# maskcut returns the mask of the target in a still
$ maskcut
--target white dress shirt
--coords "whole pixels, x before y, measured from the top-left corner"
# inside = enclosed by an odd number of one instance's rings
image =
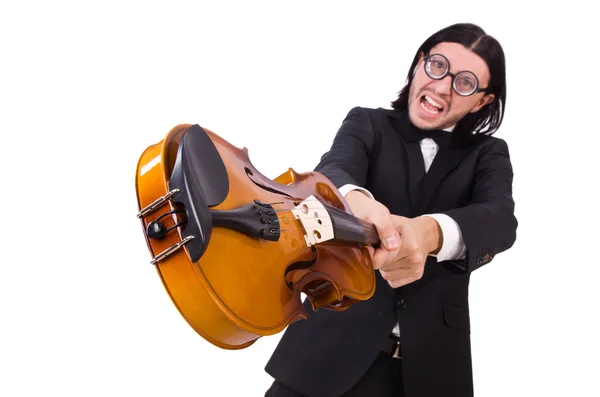
[[[437,221],[440,227],[442,234],[442,246],[438,253],[429,255],[436,257],[438,262],[456,259],[462,259],[465,257],[466,249],[459,226],[452,218],[445,214],[426,214],[422,216],[427,216],[431,217]],[[419,142],[424,159],[425,171],[428,171],[437,153],[439,148],[436,142],[430,138],[425,138]],[[342,186],[339,190],[344,197],[350,190],[359,190],[371,198],[375,199],[373,195],[366,189],[350,184]],[[397,323],[392,332],[399,336],[400,333],[398,324]]]

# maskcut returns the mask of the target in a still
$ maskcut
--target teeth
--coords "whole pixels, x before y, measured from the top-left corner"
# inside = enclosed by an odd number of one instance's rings
[[[421,102],[420,105],[425,111],[433,115],[439,114],[440,112],[439,108],[433,109],[430,108],[425,105],[424,102]]]
[[[425,99],[431,104],[434,106],[438,107],[441,111],[442,108],[442,105],[441,105],[426,95],[425,94]]]

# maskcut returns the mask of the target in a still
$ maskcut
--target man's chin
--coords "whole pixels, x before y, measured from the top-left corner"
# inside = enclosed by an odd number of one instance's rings
[[[427,130],[442,129],[444,122],[444,118],[442,117],[431,119],[427,119],[419,116],[418,111],[416,115],[415,115],[412,110],[409,114],[410,119],[413,125],[423,130]]]

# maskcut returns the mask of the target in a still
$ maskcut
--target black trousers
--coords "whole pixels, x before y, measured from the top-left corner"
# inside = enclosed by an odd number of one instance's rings
[[[382,351],[369,369],[361,379],[346,393],[338,397],[404,397],[402,374],[402,359],[395,358],[388,354]],[[275,381],[267,391],[264,397],[310,397],[297,392],[279,382]]]

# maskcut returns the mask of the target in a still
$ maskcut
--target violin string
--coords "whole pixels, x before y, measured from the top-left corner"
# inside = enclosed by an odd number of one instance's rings
[[[370,232],[369,231],[377,233],[375,227],[370,224],[365,226],[365,230],[357,230],[356,226],[351,224],[347,225],[342,223],[343,224],[337,224],[335,227],[336,230],[353,232],[362,233]],[[324,225],[319,225],[318,228],[334,228],[333,224],[326,224]],[[299,220],[295,218],[282,218],[282,221],[293,220]],[[308,217],[307,217],[299,219],[313,219]],[[294,230],[299,230],[300,228],[298,227]]]
[[[336,226],[336,230],[341,230],[345,231],[356,232],[356,228],[355,228],[342,225],[340,226]],[[302,229],[302,228],[298,226],[293,226],[291,230],[288,226],[285,226],[289,229],[285,229],[287,231],[298,231]],[[332,225],[320,225],[316,228],[331,228],[334,226]],[[281,231],[285,230],[281,229]]]
[[[280,225],[283,221],[294,220],[292,221],[303,220],[310,220],[315,218],[308,216],[303,216],[299,218],[296,218],[295,216],[293,217],[282,217],[278,223],[280,223]],[[328,224],[320,224],[320,227],[331,227],[334,225],[330,223]],[[340,227],[340,225],[337,226]]]
[[[362,241],[353,241],[356,243],[360,243],[370,245],[372,245],[379,242],[378,239],[376,241],[370,242],[368,240]],[[353,228],[345,227],[339,227],[338,230],[342,230],[351,232],[355,232],[357,231]],[[300,227],[297,227],[293,229],[283,229],[279,232],[283,232],[300,231]]]
[[[356,228],[347,226],[338,226],[337,225],[336,230],[342,231],[357,232]],[[332,225],[321,225],[317,227],[322,229],[326,228],[331,228],[334,226]],[[300,230],[300,227],[295,227],[293,230],[296,231]],[[291,231],[291,230],[287,230],[287,231]]]
[[[335,207],[331,206],[325,204],[324,207],[330,212],[350,220],[362,221],[363,220],[359,218],[340,209]]]
[[[350,221],[359,223],[360,224],[366,228],[372,228],[376,227],[372,223],[357,217],[342,210],[338,208],[330,206],[325,204],[325,208],[329,211],[337,215]]]
[[[352,222],[357,223],[366,228],[369,229],[375,228],[374,224],[370,222],[364,220],[346,212],[338,208],[326,205],[323,206],[330,212],[340,216],[340,218],[344,218]],[[313,217],[309,215],[304,216],[300,216],[299,220],[300,219],[313,219]],[[283,209],[281,210],[275,210],[275,212],[291,211],[291,209]],[[298,219],[295,216],[294,219]]]
[[[352,215],[341,209],[331,205],[323,203],[320,199],[316,198],[311,198],[313,199],[305,199],[303,200],[299,199],[295,199],[291,201],[302,203],[309,202],[316,202],[314,201],[321,203],[326,209],[330,210],[337,211],[346,215],[352,216]],[[262,203],[265,204],[285,204],[285,202],[277,202],[275,203]],[[278,211],[283,211],[281,210],[275,210]]]
[[[286,197],[287,201],[271,202],[259,202],[262,204],[275,205],[279,205],[292,202],[302,203],[305,202],[311,202],[318,201],[316,202],[321,202],[323,201],[317,198],[308,198],[304,199],[298,198],[290,198]]]

